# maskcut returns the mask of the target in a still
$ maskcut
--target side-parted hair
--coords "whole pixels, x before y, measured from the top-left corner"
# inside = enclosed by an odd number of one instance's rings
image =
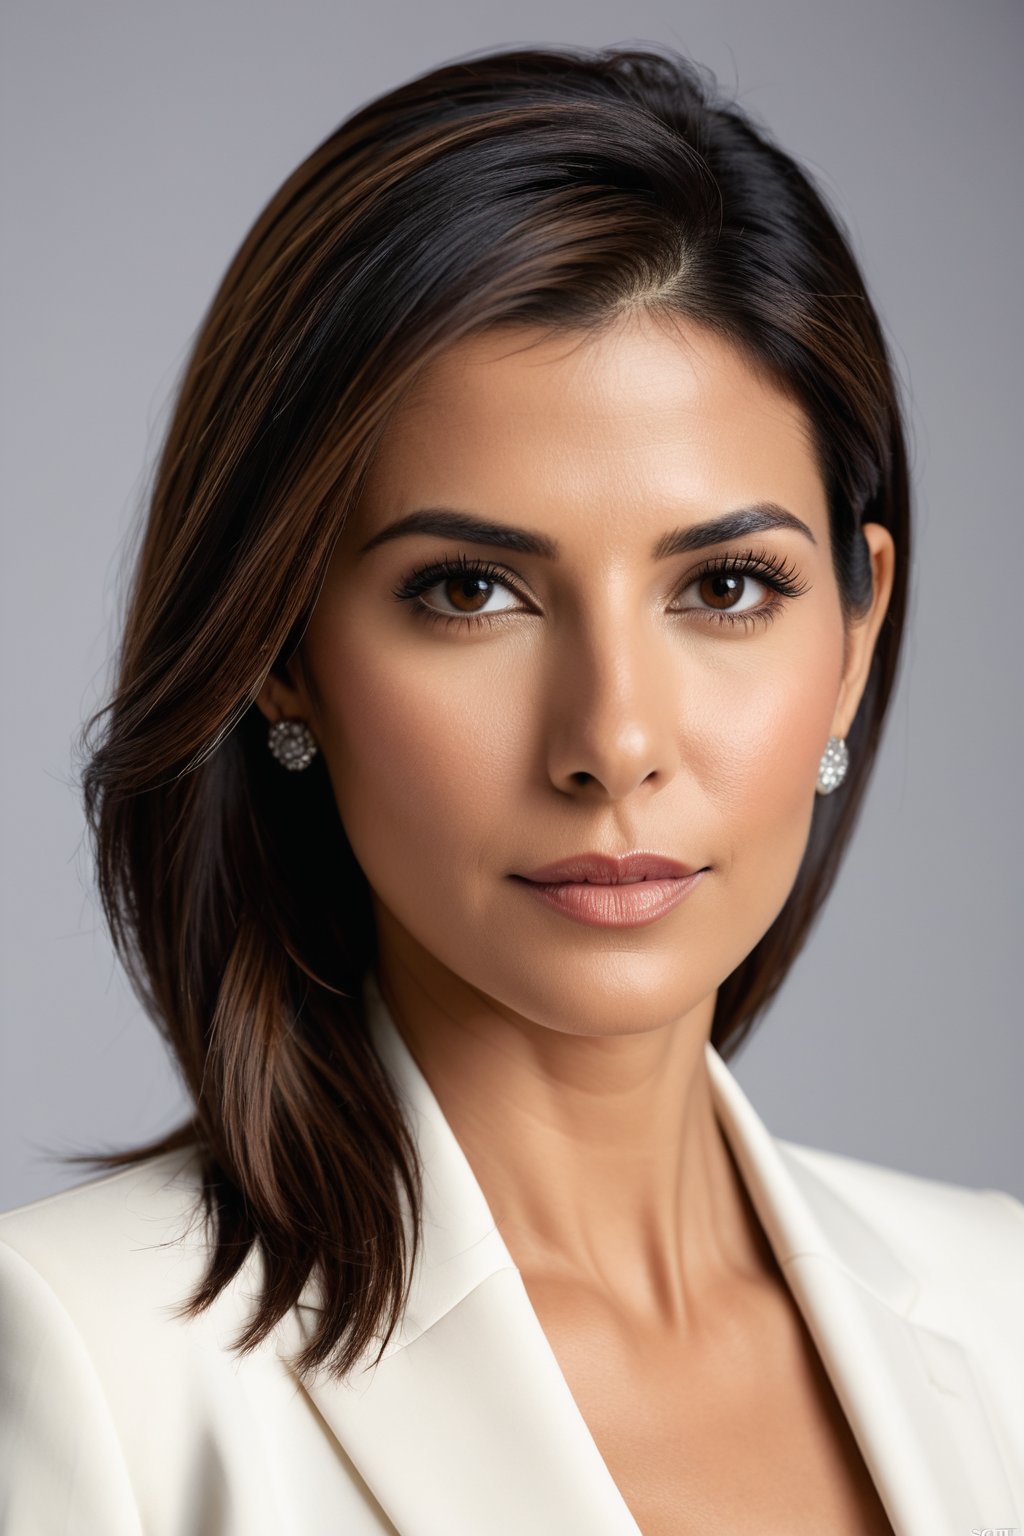
[[[861,523],[882,523],[896,541],[895,584],[849,741],[851,766],[841,792],[816,799],[808,846],[791,893],[774,923],[718,991],[711,1040],[728,1060],[778,989],[827,896],[859,811],[892,690],[905,614],[909,552],[909,485],[901,404],[881,327],[841,223],[807,173],[720,91],[711,73],[667,47],[491,50],[446,63],[361,107],[318,146],[273,195],[230,264],[192,345],[161,447],[131,577],[111,699],[83,728],[83,797],[104,914],[135,991],[171,1049],[195,1109],[187,1121],[160,1139],[125,1151],[65,1157],[106,1171],[189,1146],[202,1158],[202,1208],[214,1234],[208,1271],[181,1314],[193,1318],[211,1305],[256,1246],[265,1282],[251,1321],[232,1346],[245,1354],[264,1340],[314,1276],[322,1289],[319,1327],[295,1366],[345,1375],[378,1338],[383,1351],[400,1317],[419,1240],[421,1168],[398,1101],[368,1036],[360,986],[377,953],[368,884],[348,842],[321,756],[302,774],[283,773],[266,748],[267,722],[254,701],[270,670],[286,665],[301,640],[337,539],[397,405],[425,367],[460,339],[500,324],[593,332],[632,310],[680,316],[716,332],[806,411],[828,499],[833,561],[846,625],[866,612],[872,573]]]

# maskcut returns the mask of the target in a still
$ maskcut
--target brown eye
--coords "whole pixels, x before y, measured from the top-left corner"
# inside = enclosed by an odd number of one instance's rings
[[[709,571],[690,582],[681,595],[683,610],[741,616],[767,610],[772,605],[766,601],[771,591],[769,582],[748,572],[727,568]]]
[[[519,592],[515,577],[493,563],[471,560],[462,555],[456,558],[434,561],[411,572],[391,593],[395,599],[409,604],[416,619],[439,620],[471,630],[481,630],[494,619],[535,611]]]
[[[489,595],[495,583],[486,578],[470,574],[448,578],[442,585],[444,595],[460,612],[477,613]]]
[[[712,573],[702,578],[698,585],[699,596],[708,606],[719,609],[725,609],[735,606],[744,594],[746,579],[743,575],[726,573]]]
[[[524,611],[521,600],[517,605],[515,600],[518,595],[508,579],[496,569],[449,561],[434,564],[415,574],[393,593],[398,599],[414,601],[420,612],[451,619],[465,618],[470,621],[477,616],[486,619],[500,614]],[[503,593],[506,601],[500,602]]]

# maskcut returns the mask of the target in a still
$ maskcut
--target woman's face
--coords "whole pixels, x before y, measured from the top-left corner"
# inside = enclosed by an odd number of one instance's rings
[[[715,990],[767,930],[790,892],[808,837],[819,759],[830,734],[844,735],[853,719],[891,582],[892,539],[876,524],[866,530],[875,566],[876,606],[845,642],[839,595],[831,565],[826,499],[804,416],[721,339],[688,323],[631,316],[605,332],[558,340],[541,330],[504,328],[456,345],[426,373],[394,422],[335,554],[292,680],[269,679],[259,701],[270,718],[303,717],[320,743],[346,833],[372,890],[383,965],[423,984],[434,998],[464,996],[569,1033],[626,1033],[713,1008]],[[662,853],[703,874],[680,903],[651,922],[618,927],[589,926],[542,902],[517,875],[586,850],[617,854],[635,850]],[[557,556],[454,532],[383,535],[413,512],[443,508],[557,545]],[[451,572],[416,573],[446,560],[466,565]]]

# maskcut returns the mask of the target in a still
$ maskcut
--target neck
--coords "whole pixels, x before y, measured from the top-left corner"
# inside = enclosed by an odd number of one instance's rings
[[[611,1035],[586,1035],[531,1020],[491,1001],[435,962],[422,966],[392,954],[376,966],[383,998],[466,1156],[514,1262],[527,1278],[582,1286],[643,1321],[678,1328],[694,1327],[704,1308],[720,1308],[722,1287],[760,1286],[774,1277],[775,1262],[717,1118],[705,1057],[715,998],[667,1025]]]

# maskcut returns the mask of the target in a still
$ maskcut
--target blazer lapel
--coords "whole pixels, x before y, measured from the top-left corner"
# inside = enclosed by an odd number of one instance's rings
[[[471,1168],[432,1091],[396,1028],[371,972],[363,987],[372,1040],[403,1101],[424,1168],[422,1241],[402,1319],[378,1365],[357,1366],[342,1383],[308,1375],[301,1382],[380,1506],[402,1536],[610,1536],[641,1536],[582,1418]],[[277,1352],[285,1358],[307,1342],[318,1301],[313,1281],[278,1329]]]
[[[760,1219],[849,1422],[897,1536],[965,1536],[973,1529],[1021,1526],[1021,1514],[968,1351],[950,1332],[926,1325],[909,1314],[922,1295],[920,1282],[879,1235],[813,1168],[814,1152],[771,1135],[718,1052],[709,1043],[705,1050],[718,1115]]]
[[[363,986],[372,1041],[400,1094],[420,1152],[424,1181],[422,1241],[403,1318],[376,1368],[371,1350],[343,1382],[307,1375],[301,1383],[391,1523],[405,1536],[562,1536],[642,1536],[572,1396],[472,1170],[431,1089],[394,1024],[371,971]],[[772,1138],[718,1052],[708,1042],[705,1052],[717,1113],[756,1209],[875,1480],[898,1536],[934,1536],[1019,1521],[966,1350],[947,1334],[920,1327],[907,1316],[919,1286],[886,1245],[800,1158],[800,1149]],[[277,1352],[286,1360],[305,1344],[319,1304],[313,1279],[277,1331]]]

